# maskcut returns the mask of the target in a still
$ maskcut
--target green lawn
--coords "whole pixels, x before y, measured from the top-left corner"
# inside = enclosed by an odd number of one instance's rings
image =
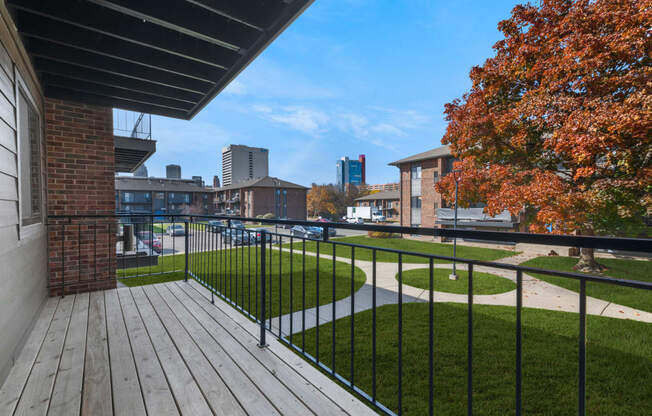
[[[159,275],[147,276],[142,276],[126,278],[119,279],[121,283],[125,284],[126,286],[131,287],[175,281],[184,279],[186,273],[180,272],[173,272]]]
[[[445,256],[453,256],[453,246],[449,244],[419,241],[399,238],[372,238],[365,236],[354,236],[330,239],[333,241],[406,251]],[[462,258],[491,261],[518,254],[514,251],[465,246],[457,244],[457,256]],[[396,262],[399,255],[392,253],[377,250],[377,262]],[[372,261],[372,250],[355,248],[355,259]],[[404,255],[402,260],[406,263],[428,263],[428,258]],[[351,258],[351,248],[339,245],[336,249],[337,256]],[[326,243],[319,243],[320,253],[325,254],[332,254],[333,244]],[[307,251],[316,252],[316,242],[308,240],[305,244]],[[435,263],[450,263],[446,260],[435,260]],[[300,248],[303,243],[299,240],[294,246]]]
[[[594,316],[587,317],[587,415],[652,415],[652,396],[649,389],[652,376],[652,324]],[[577,414],[578,334],[578,314],[530,309],[523,309],[523,399],[524,415],[564,415]],[[510,307],[474,305],[473,411],[479,415],[515,415],[514,387],[515,380],[515,309]],[[434,383],[435,415],[466,415],[467,325],[466,305],[436,303],[434,307],[435,325]],[[423,415],[428,413],[428,324],[428,304],[410,304],[403,305],[403,415]],[[377,309],[377,393],[379,401],[394,411],[398,411],[397,389],[398,365],[397,305],[387,305]],[[371,394],[372,372],[371,310],[355,314],[354,381],[367,393]],[[336,371],[348,379],[350,374],[350,317],[336,320]],[[331,367],[332,327],[331,323],[320,326],[320,361]],[[306,351],[314,356],[316,329],[306,332]],[[301,342],[295,334],[295,344]]]
[[[606,284],[587,282],[587,295],[627,306],[652,312],[652,292],[639,289],[629,288]],[[652,282],[652,261],[621,259],[597,258],[598,262],[608,268],[602,275],[610,277],[641,281]],[[579,258],[555,256],[545,256],[525,261],[522,265],[539,268],[571,272],[573,267],[577,262]],[[574,291],[579,292],[579,281],[560,277],[533,274],[538,278],[548,282]]]
[[[260,259],[259,248],[239,247],[234,249],[191,254],[191,270],[201,280],[223,293],[242,307],[257,316],[260,282],[256,277],[261,273],[256,267],[256,259]],[[267,317],[279,315],[279,309],[282,314],[301,310],[303,306],[303,273],[304,269],[301,253],[295,253],[290,259],[290,253],[284,252],[279,256],[278,249],[274,249],[273,254],[267,253],[267,292],[266,297],[269,301],[271,291],[271,305],[267,303]],[[333,262],[320,258],[318,270],[316,257],[305,256],[305,308],[316,307],[318,298],[321,305],[333,302]],[[181,255],[159,256],[159,264],[151,267],[151,273],[178,271],[170,274],[122,279],[125,284],[141,281],[148,284],[184,278],[185,258]],[[335,262],[335,301],[351,295],[351,264]],[[118,276],[123,277],[150,273],[150,267],[118,270]],[[363,271],[356,267],[354,271],[354,290],[358,290],[364,283],[366,277]],[[319,297],[317,297],[317,286],[319,286]],[[279,264],[281,267],[279,280]]]
[[[516,289],[516,284],[508,279],[489,273],[473,272],[473,293],[479,295],[497,294],[506,292]],[[444,292],[459,294],[468,294],[468,272],[464,270],[457,270],[458,279],[454,280],[448,279],[453,269],[445,269],[433,268],[433,278],[434,290]],[[430,286],[430,276],[429,269],[414,269],[402,272],[402,280],[404,284],[429,290]],[[395,278],[398,280],[398,273]]]

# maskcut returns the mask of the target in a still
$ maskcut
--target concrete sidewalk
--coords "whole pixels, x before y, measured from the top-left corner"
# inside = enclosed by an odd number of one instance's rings
[[[579,294],[575,292],[546,282],[524,273],[523,278],[523,307],[557,311],[579,313]],[[652,323],[652,313],[636,309],[587,296],[587,314]],[[398,264],[376,262],[376,305],[398,304],[398,282],[395,277],[398,272]],[[292,320],[292,332],[296,333],[316,326],[317,307],[305,310],[305,322],[301,311],[288,314],[272,319],[273,332],[278,332],[280,323],[281,334],[290,335],[290,324]],[[373,265],[370,261],[355,260],[355,266],[359,267],[366,275],[366,282],[354,295],[354,314],[371,308],[373,304],[372,297],[374,288],[372,279]],[[335,319],[351,316],[351,296],[329,304],[319,306],[319,325],[329,322],[333,319],[333,306],[335,310]],[[490,295],[473,295],[473,304],[508,306],[516,306],[516,289],[505,293]],[[403,302],[427,302],[429,298],[429,291],[403,284]],[[434,302],[467,303],[468,295],[433,291]],[[473,271],[491,273],[516,282],[516,271],[480,266],[476,266]],[[522,253],[498,260],[499,263],[517,265],[539,255]],[[427,264],[419,264],[403,263],[403,270],[427,268]],[[450,269],[452,264],[435,264],[433,267]],[[337,261],[351,264],[350,258],[336,257]],[[332,255],[320,254],[320,258],[332,260]],[[466,264],[457,264],[458,270],[467,270]],[[306,251],[306,255],[315,256],[316,253]],[[342,284],[346,284],[350,279],[342,279]],[[289,252],[289,248],[282,249]]]

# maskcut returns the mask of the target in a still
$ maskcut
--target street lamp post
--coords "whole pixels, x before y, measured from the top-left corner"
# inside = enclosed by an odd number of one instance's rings
[[[454,233],[457,229],[458,211],[458,185],[460,178],[458,175],[461,171],[460,169],[452,171],[455,182],[455,197],[454,220]],[[457,280],[458,278],[456,271],[456,240],[458,236],[454,235],[453,256],[453,267],[452,274],[448,275],[450,280]]]

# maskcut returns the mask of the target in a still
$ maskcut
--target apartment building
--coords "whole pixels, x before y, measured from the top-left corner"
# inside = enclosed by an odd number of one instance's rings
[[[453,169],[454,157],[451,153],[449,146],[442,146],[434,149],[404,158],[389,164],[398,167],[400,172],[399,192],[400,198],[400,225],[422,227],[452,227],[454,223],[454,204],[448,204],[436,190],[435,185],[443,177],[451,173]],[[509,231],[518,230],[521,218],[513,217],[507,210],[495,216],[488,216],[483,211],[484,204],[478,204],[468,208],[458,208],[458,228]]]
[[[126,177],[117,176],[115,180],[116,200],[116,212],[121,213],[148,214],[162,215],[169,214],[195,214],[206,215],[213,214],[215,210],[214,203],[215,189],[202,186],[201,181],[185,179]]]
[[[243,181],[216,189],[215,204],[218,214],[222,214],[253,217],[270,213],[279,218],[300,219],[305,221],[307,214],[307,203],[306,198],[308,188],[273,177],[267,176],[266,177]]]
[[[227,186],[243,181],[269,176],[269,153],[268,149],[251,147],[242,145],[230,145],[222,149],[222,185]]]
[[[384,214],[387,220],[399,220],[400,212],[400,194],[398,190],[394,191],[383,191],[377,192],[355,199],[355,206],[359,207],[363,207],[367,206],[376,208]]]
[[[360,191],[380,191],[384,192],[389,191],[393,191],[398,192],[400,188],[398,182],[391,182],[393,183],[377,184],[363,184],[358,187]]]

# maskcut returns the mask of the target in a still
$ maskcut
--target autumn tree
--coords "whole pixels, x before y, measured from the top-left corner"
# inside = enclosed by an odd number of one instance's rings
[[[464,203],[485,202],[488,213],[495,214],[505,209],[516,215],[524,209],[531,214],[530,229],[535,232],[598,234],[617,234],[644,216],[652,207],[652,37],[650,33],[652,18],[652,0],[542,0],[539,6],[519,5],[514,8],[510,18],[499,23],[498,27],[505,37],[494,45],[495,56],[469,72],[473,87],[463,97],[446,105],[445,112],[448,123],[443,142],[451,145],[452,152],[460,159],[456,167],[461,169],[460,200]],[[595,262],[592,249],[582,249],[577,270],[598,272],[602,267]],[[446,176],[437,186],[449,201],[453,200],[454,179]]]
[[[335,214],[336,210],[329,192],[328,186],[313,184],[307,195],[307,204],[308,212],[312,214],[312,216],[316,216],[328,214]]]

